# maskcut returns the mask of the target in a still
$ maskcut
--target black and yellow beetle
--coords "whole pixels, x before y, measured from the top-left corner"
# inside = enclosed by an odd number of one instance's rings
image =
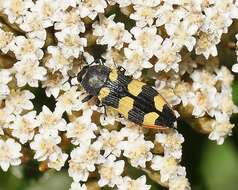
[[[110,106],[118,111],[122,115],[129,120],[135,123],[143,126],[149,128],[160,129],[166,127],[173,127],[176,120],[174,113],[165,100],[154,88],[138,80],[132,79],[131,77],[124,75],[124,69],[122,68],[112,69],[106,66],[102,65],[88,65],[84,66],[77,76],[79,82],[89,95],[82,101],[87,101],[93,97],[96,97],[99,104],[103,106]]]

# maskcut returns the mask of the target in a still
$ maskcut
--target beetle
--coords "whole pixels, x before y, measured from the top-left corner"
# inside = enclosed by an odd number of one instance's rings
[[[174,112],[163,97],[151,86],[138,80],[136,80],[129,76],[125,76],[125,70],[121,67],[115,68],[117,69],[112,69],[104,65],[101,64],[97,65],[88,65],[84,66],[78,74],[77,77],[78,82],[79,82],[88,94],[83,100],[84,103],[94,97],[96,97],[98,107],[99,106],[109,106],[116,110],[123,116],[130,121],[148,128],[158,129],[165,128],[170,128],[174,127],[174,123],[176,119]]]

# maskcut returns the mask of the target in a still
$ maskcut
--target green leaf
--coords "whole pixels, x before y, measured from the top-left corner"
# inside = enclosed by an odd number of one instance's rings
[[[53,173],[49,172],[44,175],[41,179],[37,181],[33,181],[29,186],[28,188],[24,189],[25,190],[55,190],[53,189],[62,190],[66,190],[70,188],[70,184],[72,183],[72,179],[69,177],[67,172],[63,172],[61,171],[59,172],[55,172]]]
[[[22,179],[24,178],[19,178],[14,175],[11,173],[11,169],[10,168],[8,172],[3,172],[0,168],[0,190],[23,190],[25,189],[23,188],[27,186],[27,182]]]
[[[200,170],[201,168],[201,173],[204,178],[200,181],[204,182],[207,190],[225,190],[223,189],[232,190],[237,190],[238,184],[238,157],[237,153],[233,144],[227,140],[226,143],[221,146],[219,146],[213,143],[208,143],[204,152],[202,156],[201,165]]]
[[[233,84],[233,100],[236,105],[238,105],[238,80],[235,80]]]

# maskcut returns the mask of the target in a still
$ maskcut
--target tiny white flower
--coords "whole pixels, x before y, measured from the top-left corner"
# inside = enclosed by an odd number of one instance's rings
[[[84,46],[85,48],[87,44],[87,40],[86,38],[82,38],[79,36],[79,32],[77,29],[73,28],[74,29],[69,28],[65,28],[65,29],[59,32],[56,32],[55,35],[58,41],[58,46],[60,47],[65,58],[69,58],[71,57],[78,58],[81,52],[82,53],[84,50]]]
[[[207,60],[210,55],[215,56],[217,56],[218,52],[217,51],[216,45],[220,42],[220,38],[222,33],[215,32],[211,34],[209,34],[201,32],[200,34],[199,32],[199,37],[198,37],[195,50],[197,55],[203,54],[206,58]]]
[[[124,120],[121,121],[122,124],[127,125],[121,129],[120,132],[124,138],[127,138],[132,141],[133,140],[134,140],[140,136],[144,134],[143,129],[139,126],[135,124],[124,119]]]
[[[41,40],[34,38],[36,39],[27,39],[26,37],[22,36],[18,36],[14,38],[14,45],[12,45],[11,49],[15,54],[15,55],[18,60],[22,60],[24,58],[28,58],[40,60],[43,56],[44,54],[42,50],[40,49],[43,47],[44,43],[45,42]]]
[[[130,18],[136,21],[136,25],[140,27],[143,27],[147,25],[151,26],[152,25],[157,14],[157,8],[155,7],[151,7],[144,5],[134,5],[133,7],[135,11],[130,16]]]
[[[111,153],[118,157],[121,155],[120,143],[123,139],[124,137],[121,132],[114,131],[114,130],[110,132],[106,129],[102,129],[100,132],[100,136],[98,137],[98,141],[102,143],[103,144],[102,149],[103,151],[104,149],[104,156],[106,157]]]
[[[166,31],[169,36],[173,34],[176,30],[181,22],[181,20],[187,19],[186,18],[187,14],[186,10],[182,8],[174,9],[172,4],[165,3],[164,5],[158,7],[157,9],[157,13],[156,18],[157,18],[156,22],[156,26],[160,26],[164,25]]]
[[[238,7],[238,2],[236,1],[233,2],[228,0],[226,1],[216,1],[215,3],[215,7],[219,10],[221,10],[221,12],[225,12],[225,14],[229,14],[229,17],[233,19],[234,18],[238,18],[238,11],[237,13]]]
[[[85,32],[85,28],[84,23],[81,19],[79,15],[80,15],[80,13],[79,9],[72,9],[68,12],[62,11],[60,13],[59,20],[54,24],[54,28],[57,30],[62,30],[66,28],[74,28],[78,30],[78,32]],[[62,3],[61,1],[60,3]]]
[[[146,27],[142,28],[138,27],[133,27],[130,32],[134,35],[135,40],[134,40],[129,44],[129,48],[136,50],[140,49],[143,50],[143,51],[148,58],[151,58],[158,50],[162,41],[163,40],[161,36],[157,35],[157,28],[154,26],[150,27]]]
[[[173,25],[177,25],[177,24],[181,18],[181,13],[180,15],[176,14],[176,10],[173,9],[172,5],[170,5],[166,3],[162,5],[157,7],[156,18],[156,26],[158,27],[164,25],[165,25],[165,29],[167,30],[167,25],[169,24],[175,26]]]
[[[164,148],[164,155],[166,156],[170,156],[170,155],[177,159],[180,159],[182,155],[182,145],[181,145],[184,141],[184,139],[182,135],[180,134],[175,130],[167,134],[159,133],[157,133],[155,137],[155,141],[161,144]]]
[[[107,6],[107,4],[105,0],[89,0],[85,1],[79,1],[78,3],[78,7],[80,15],[82,18],[87,17],[87,16],[93,20],[97,15],[99,13],[104,13],[104,10]]]
[[[217,81],[216,76],[212,74],[206,70],[195,70],[190,76],[193,81],[193,88],[196,90],[201,89],[205,90],[204,89],[210,88],[210,87],[215,85]]]
[[[146,176],[144,175],[134,180],[127,176],[125,178],[124,176],[122,182],[119,184],[117,184],[118,190],[133,190],[131,189],[140,190],[149,190],[151,187],[151,185],[146,185]]]
[[[51,56],[49,60],[45,63],[48,68],[52,69],[52,71],[53,73],[59,70],[64,74],[66,74],[68,70],[72,68],[73,60],[71,59],[67,59],[63,56],[62,51],[62,49],[57,46],[48,46],[47,50]]]
[[[193,106],[193,110],[192,115],[197,116],[195,117],[200,117],[204,116],[207,110],[207,107],[209,103],[208,97],[206,93],[203,93],[199,91],[197,93],[196,91],[194,95],[193,95],[191,100],[190,101],[190,102]]]
[[[43,67],[39,66],[39,64],[40,64],[38,60],[36,60],[29,58],[27,58],[17,62],[14,64],[14,68],[16,72],[15,76],[16,76],[17,81],[17,85],[20,87],[22,87],[28,84],[32,87],[38,87],[38,82],[41,81],[45,80],[45,76],[47,72],[47,70]]]
[[[194,94],[195,93],[191,92],[191,86],[187,83],[179,83],[177,86],[176,93],[177,97],[178,95],[184,107],[188,105],[189,104],[190,104],[192,98],[194,98]]]
[[[17,90],[15,91],[11,91],[10,95],[6,98],[6,109],[7,109],[11,112],[15,114],[19,114],[20,113],[24,110],[31,110],[33,109],[33,105],[31,101],[30,100],[35,98],[34,94],[27,90],[21,90],[23,91]]]
[[[205,15],[201,14],[200,10],[198,11],[194,11],[186,12],[186,16],[183,18],[183,22],[184,24],[187,28],[188,33],[191,34],[196,34],[201,27],[204,23]],[[199,7],[199,5],[194,5],[194,7],[195,9]],[[195,2],[195,4],[200,1],[200,0],[198,1],[193,1],[194,4]]]
[[[10,23],[14,23],[15,22],[19,24],[22,20],[22,15],[24,15],[27,11],[29,8],[33,6],[33,4],[32,0],[8,0],[3,2],[4,13],[8,16],[8,19]]]
[[[107,185],[110,187],[114,187],[114,185],[119,183],[122,177],[121,178],[122,171],[123,173],[125,162],[122,160],[116,161],[115,162],[116,158],[114,155],[110,155],[105,161],[101,166],[100,164],[98,171],[100,175],[100,179],[98,182],[99,186],[101,187]]]
[[[12,135],[17,138],[18,138],[21,143],[24,144],[30,140],[32,140],[34,136],[35,132],[35,128],[39,126],[39,123],[37,119],[36,118],[36,111],[31,111],[24,115],[20,116],[21,115],[16,115],[16,117],[12,125],[10,125],[10,127],[13,131],[12,130]]]
[[[42,24],[44,28],[46,28],[52,26],[55,20],[57,20],[57,14],[60,10],[60,3],[56,0],[39,0],[31,7],[31,11],[34,12],[36,12],[42,20]]]
[[[82,92],[78,91],[76,90],[78,90],[77,86],[73,86],[66,92],[65,92],[57,98],[56,109],[61,110],[63,112],[65,111],[70,114],[73,112],[71,111],[77,111],[83,108],[82,98],[83,100]]]
[[[91,172],[95,171],[95,164],[99,164],[104,162],[104,158],[101,154],[100,156],[100,152],[102,145],[100,142],[97,141],[92,144],[85,144],[82,146],[76,148],[72,151],[70,155],[71,159],[69,162],[69,169],[68,171],[70,176],[72,177],[74,181],[87,181],[89,174],[89,172]]]
[[[232,129],[235,125],[228,122],[224,122],[220,123],[220,122],[215,121],[213,122],[212,123],[212,127],[211,125],[212,131],[211,133],[210,133],[208,138],[211,140],[216,140],[218,145],[220,145],[224,143],[224,140],[226,136],[230,136],[232,132]]]
[[[58,171],[62,170],[61,169],[64,165],[68,157],[69,156],[65,153],[62,153],[62,151],[58,151],[56,154],[56,156],[52,157],[52,159],[48,161],[48,167],[51,168],[56,169]]]
[[[100,44],[104,45],[108,45],[109,50],[110,49],[113,47],[117,49],[121,49],[122,48],[124,43],[128,43],[131,42],[131,34],[126,30],[125,29],[124,23],[117,22],[117,23],[113,21],[115,15],[113,15],[107,18],[101,16],[100,18],[100,22],[99,23],[97,22],[92,25],[93,29],[94,27],[93,34],[96,36],[98,36],[97,43]]]
[[[36,38],[42,41],[43,44],[46,39],[47,35],[46,31],[43,26],[42,21],[43,23],[42,18],[39,14],[35,12],[28,11],[24,14],[22,23],[18,26],[24,31],[28,33],[25,35],[29,38],[33,39]]]
[[[179,67],[178,63],[181,61],[181,57],[178,52],[178,49],[174,46],[173,42],[169,39],[165,39],[163,42],[163,43],[156,53],[155,54],[158,60],[155,65],[154,67],[156,72],[160,71],[164,71],[167,72],[171,70],[172,69],[177,72],[179,71]]]
[[[146,166],[146,162],[151,160],[152,158],[152,154],[150,151],[154,146],[154,144],[150,141],[145,141],[144,136],[142,135],[137,138],[133,140],[123,141],[120,144],[122,150],[124,151],[123,154],[125,157],[129,158],[130,162],[133,167],[139,167],[145,168]]]
[[[42,110],[37,117],[37,121],[38,120],[40,124],[39,128],[39,132],[43,134],[46,133],[53,136],[58,136],[58,132],[61,131],[65,131],[66,129],[66,122],[62,117],[62,112],[61,112],[57,110],[56,109],[53,113],[47,106],[44,105],[42,109]]]
[[[1,138],[0,141],[0,167],[1,167],[3,171],[7,171],[10,165],[17,166],[15,165],[20,165],[21,161],[20,157],[22,156],[22,153],[20,153],[21,149],[21,145],[18,143],[13,139],[10,138],[5,141],[4,142]]]
[[[180,49],[184,46],[191,52],[196,43],[196,39],[197,38],[193,37],[194,33],[194,31],[188,31],[187,28],[186,23],[182,23],[184,22],[180,23],[172,34],[168,34],[171,35],[171,39],[174,43],[177,48]]]
[[[34,159],[36,159],[39,161],[43,161],[48,159],[51,161],[55,161],[60,150],[60,148],[56,145],[59,144],[61,142],[61,138],[59,136],[55,137],[51,136],[48,134],[36,134],[33,141],[30,144],[31,149],[35,151]]]
[[[214,106],[209,109],[208,114],[215,117],[218,122],[221,122],[228,121],[232,113],[236,113],[238,112],[238,108],[237,107],[234,103],[232,99],[232,90],[230,84],[229,87],[224,85],[221,89],[221,92],[216,94],[216,100],[212,100],[215,101],[217,101],[216,107]],[[218,102],[226,102],[226,104],[221,104]],[[212,99],[212,95],[210,98]]]
[[[38,14],[35,12],[27,11],[24,15],[23,19],[23,23],[20,24],[20,28],[26,32],[38,31],[43,29],[44,28],[42,24],[42,17]]]
[[[161,180],[162,184],[163,182],[167,182],[171,178],[177,176],[185,176],[186,174],[185,168],[179,165],[178,164],[175,158],[171,157],[164,157],[157,155],[159,156],[155,156],[152,160],[151,168],[156,171],[160,171]]]
[[[149,62],[149,58],[147,57],[142,49],[138,49],[134,50],[129,48],[124,48],[124,52],[126,59],[122,64],[121,66],[126,70],[125,74],[128,75],[133,75],[134,78],[138,78],[141,76],[143,68],[150,68],[154,66]]]
[[[205,8],[204,11],[205,17],[204,22],[200,30],[207,33],[213,33],[215,30],[215,32],[220,31],[223,33],[227,33],[228,28],[232,23],[232,19],[231,19],[229,14],[227,13],[222,12],[218,9],[214,7],[208,7],[210,8]]]
[[[77,118],[76,119],[76,120],[72,122],[67,125],[67,134],[66,132],[67,138],[72,138],[71,143],[75,145],[79,145],[85,146],[82,144],[88,144],[92,141],[90,140],[96,137],[96,136],[94,133],[95,130],[97,130],[97,125],[91,122],[91,118],[93,111],[89,109],[84,111],[82,116]]]

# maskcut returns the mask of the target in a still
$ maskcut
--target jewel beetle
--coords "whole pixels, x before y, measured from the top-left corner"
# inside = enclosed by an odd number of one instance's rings
[[[84,98],[83,102],[90,100],[92,97],[96,97],[97,101],[97,105],[105,106],[109,106],[113,108],[119,112],[123,116],[130,121],[148,128],[160,129],[163,128],[170,128],[174,127],[174,123],[176,119],[174,112],[163,97],[151,86],[138,80],[136,80],[129,76],[125,76],[125,70],[121,67],[114,69],[112,69],[104,65],[98,64],[100,65],[90,65],[84,66],[78,74],[77,79],[82,86],[89,95]]]

